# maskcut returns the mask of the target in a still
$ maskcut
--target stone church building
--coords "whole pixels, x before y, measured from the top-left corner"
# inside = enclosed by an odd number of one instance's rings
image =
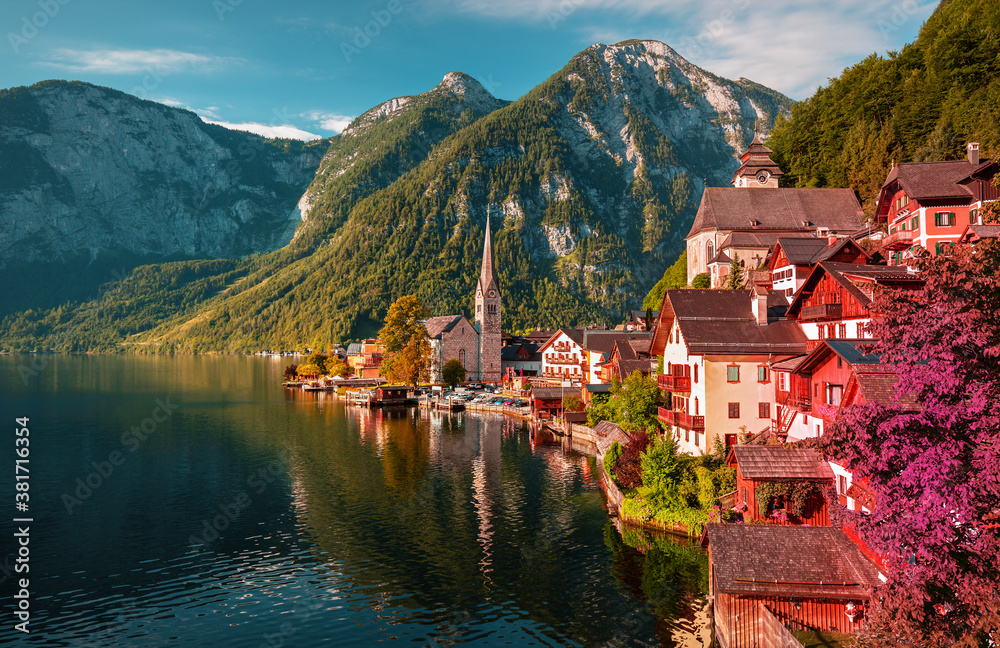
[[[493,254],[489,214],[487,214],[486,229],[480,277],[476,285],[475,300],[475,320],[470,322],[464,315],[449,315],[430,318],[425,324],[430,340],[432,351],[431,381],[441,382],[443,365],[452,358],[458,359],[466,369],[466,379],[471,382],[490,381],[500,381],[502,377],[501,364],[501,350],[502,346],[501,325],[502,309],[501,294],[497,280]]]

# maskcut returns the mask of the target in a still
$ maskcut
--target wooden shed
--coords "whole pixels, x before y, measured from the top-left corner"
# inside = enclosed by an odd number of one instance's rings
[[[834,485],[834,476],[829,464],[815,450],[804,448],[788,448],[778,445],[740,445],[732,447],[727,457],[727,465],[737,467],[737,503],[745,504],[747,508],[744,517],[747,521],[763,521],[776,524],[822,526],[829,526],[829,513],[826,499],[822,494],[826,487]],[[774,500],[767,510],[761,511],[758,506],[758,492],[769,488],[772,492],[783,490],[809,493],[800,515],[795,514],[792,494]],[[784,515],[774,515],[778,511],[784,511]]]
[[[568,389],[560,387],[536,387],[531,390],[531,411],[534,418],[541,419],[549,419],[560,415],[563,410],[563,398],[567,395],[577,395],[579,391],[575,388]]]
[[[853,634],[862,627],[873,589],[881,584],[878,570],[840,529],[829,527],[729,524],[709,524],[707,530],[709,555],[710,591],[713,600],[716,636],[722,648],[762,648],[769,645],[776,620],[790,631],[807,630]]]

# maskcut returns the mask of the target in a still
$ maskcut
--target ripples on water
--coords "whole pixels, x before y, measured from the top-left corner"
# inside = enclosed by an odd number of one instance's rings
[[[11,631],[11,620],[0,627],[3,646],[351,646],[394,640],[423,645],[673,645],[670,636],[691,610],[674,605],[658,623],[646,598],[651,564],[609,527],[593,462],[502,417],[349,409],[330,394],[309,395],[280,389],[280,362],[241,358],[59,357],[25,385],[16,369],[23,357],[0,357],[0,404],[6,416],[31,416],[32,590],[34,598],[30,637]],[[126,460],[69,514],[62,499],[116,449]],[[122,434],[151,416],[158,399],[168,399],[179,408],[131,453],[123,445]],[[13,550],[10,522],[1,521],[2,552]],[[13,454],[5,450],[3,465],[13,464]],[[14,492],[9,474],[3,492]]]

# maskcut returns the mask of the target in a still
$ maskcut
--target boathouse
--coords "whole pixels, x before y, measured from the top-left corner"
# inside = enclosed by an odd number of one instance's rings
[[[854,634],[862,627],[873,589],[881,584],[877,568],[839,528],[826,527],[731,524],[709,524],[707,528],[710,592],[714,605],[715,635],[722,648],[754,648],[788,644],[793,632],[806,630]]]
[[[745,504],[744,520],[749,521],[793,525],[829,526],[829,513],[824,491],[834,485],[834,476],[830,466],[814,449],[800,448],[788,448],[777,445],[737,445],[730,448],[726,464],[737,469],[737,504]]]

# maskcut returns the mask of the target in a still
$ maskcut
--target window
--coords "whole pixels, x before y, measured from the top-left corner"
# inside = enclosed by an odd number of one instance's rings
[[[699,402],[698,397],[694,397],[694,415],[697,416],[699,415]]]
[[[818,339],[823,339],[825,338],[825,334],[826,328],[824,325],[819,325],[817,326],[818,334]]]
[[[969,216],[969,224],[974,225],[983,224],[980,222],[979,209],[971,209]]]
[[[758,418],[765,419],[770,419],[770,402],[760,402],[759,407]]]
[[[955,224],[955,216],[954,212],[935,212],[935,225],[938,227],[948,227]]]
[[[843,393],[843,385],[827,384],[826,389],[826,401],[828,405],[838,406],[841,404]]]
[[[847,325],[843,323],[839,325],[839,337],[842,338],[846,338],[847,336]]]
[[[737,402],[733,403],[728,403],[728,418],[732,419],[736,419],[740,418],[740,404]]]
[[[864,324],[859,321],[856,325],[856,338],[860,339],[864,337]]]
[[[768,367],[764,365],[758,365],[758,383],[764,383],[768,382]]]
[[[710,240],[706,242],[706,263],[710,262],[715,255],[714,250],[714,242]]]
[[[816,397],[820,396],[819,395],[819,390],[820,386],[818,382],[814,384],[814,392],[813,396]]]
[[[466,366],[466,353],[465,349],[460,349],[459,354],[459,361],[463,368],[467,367]]]
[[[838,475],[837,480],[837,490],[838,494],[842,495],[846,495],[848,489],[846,476],[842,475]]]
[[[679,325],[675,332],[675,341],[678,345],[680,342],[680,334]]]
[[[784,372],[779,372],[778,377],[778,387],[779,391],[788,391],[788,374]]]
[[[690,431],[687,429],[685,429],[685,442],[690,442]]]
[[[727,365],[727,382],[732,383],[737,383],[740,381],[739,372],[739,365]]]
[[[837,359],[837,368],[839,369],[843,367],[843,361],[842,357],[838,356]]]
[[[910,229],[914,231],[920,230],[919,229],[919,216],[914,216],[910,221]]]
[[[693,379],[694,383],[698,384],[698,376],[699,372],[697,364],[694,364],[693,369]]]

